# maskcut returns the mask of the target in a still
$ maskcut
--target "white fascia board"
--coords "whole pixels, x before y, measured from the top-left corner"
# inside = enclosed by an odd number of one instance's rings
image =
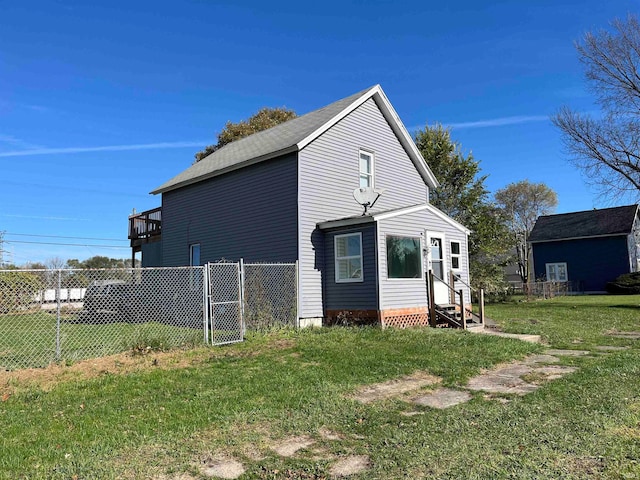
[[[376,97],[379,101],[379,107],[394,132],[409,155],[412,161],[422,176],[426,181],[429,187],[434,189],[438,187],[439,183],[415,144],[412,137],[408,132],[397,113],[381,88],[378,88]]]
[[[353,226],[371,223],[375,221],[374,217],[369,215],[364,215],[360,217],[354,217],[337,220],[333,220],[322,222],[317,223],[316,227],[322,230],[333,228],[338,228],[348,226]]]
[[[203,175],[187,179],[175,184],[173,184],[163,188],[162,187],[152,191],[149,193],[154,195],[163,193],[206,180],[220,175],[258,163],[283,155],[297,151],[296,145],[274,152],[246,160],[246,161],[213,171]]]
[[[610,234],[596,235],[577,237],[572,237],[555,239],[541,240],[528,241],[527,243],[533,244],[542,243],[558,242],[567,241],[579,240],[599,238],[615,237],[620,236],[626,236],[630,233],[617,233],[615,234]]]
[[[363,94],[351,104],[320,127],[303,139],[297,143],[297,149],[300,151],[330,128],[341,120],[373,96],[373,94],[380,90],[380,86],[376,85],[367,92]]]
[[[426,204],[429,211],[448,223],[455,228],[463,232],[467,235],[471,234],[471,230],[447,215],[443,212],[430,204]]]
[[[418,212],[427,209],[428,205],[426,204],[420,204],[404,208],[378,214],[372,214],[373,218],[377,221],[384,220],[396,217]]]

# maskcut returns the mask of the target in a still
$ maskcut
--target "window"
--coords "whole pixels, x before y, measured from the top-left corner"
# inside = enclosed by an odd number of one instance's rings
[[[442,238],[434,237],[429,238],[430,246],[430,250],[431,268],[435,276],[444,281],[444,268],[443,245]]]
[[[360,187],[374,187],[374,157],[372,153],[360,150],[359,155],[359,183]]]
[[[450,244],[451,250],[451,266],[453,270],[459,270],[461,267],[461,263],[460,242],[453,242],[453,240]]]
[[[195,244],[191,244],[190,247],[190,266],[197,266],[201,265],[200,260],[200,245],[201,244],[197,243]]]
[[[386,236],[387,262],[387,270],[388,278],[422,278],[422,266],[421,245],[420,238],[415,237]]]
[[[546,273],[547,281],[554,282],[565,282],[568,280],[567,267],[567,263],[547,263],[546,266]]]
[[[350,282],[363,282],[362,259],[362,237],[361,233],[353,233],[351,234],[337,235],[334,237],[335,257],[335,280],[337,283]]]

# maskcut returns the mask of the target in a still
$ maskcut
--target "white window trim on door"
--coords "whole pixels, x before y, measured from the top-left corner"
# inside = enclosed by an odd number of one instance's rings
[[[431,241],[432,238],[438,238],[441,240],[441,244],[442,266],[443,264],[442,272],[443,276],[442,280],[447,281],[447,277],[449,269],[447,258],[448,258],[446,248],[446,237],[444,232],[427,231],[426,235],[427,265],[427,269],[432,272],[432,264]]]
[[[545,264],[546,270],[546,275],[547,281],[552,282],[564,282],[568,281],[568,271],[566,262],[555,262],[553,263],[549,263]],[[565,278],[563,279],[556,278],[552,279],[550,272],[550,267],[555,267],[556,275],[558,271],[558,266],[562,266],[564,268]]]

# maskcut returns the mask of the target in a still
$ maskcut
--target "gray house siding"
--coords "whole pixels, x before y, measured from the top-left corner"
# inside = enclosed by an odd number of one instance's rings
[[[426,242],[425,232],[435,232],[444,233],[445,237],[444,253],[448,272],[451,268],[451,256],[450,245],[451,241],[460,242],[461,250],[460,255],[461,269],[458,273],[465,282],[469,283],[468,270],[468,247],[466,234],[427,210],[416,212],[378,221],[378,256],[380,277],[379,284],[382,310],[411,307],[423,307],[428,305],[425,274],[427,267],[427,259],[424,251],[427,247]],[[418,279],[389,279],[387,269],[387,261],[386,238],[389,235],[420,237],[423,249],[423,277]],[[467,288],[458,283],[455,289],[463,289],[466,303],[470,303],[470,293]]]
[[[379,211],[426,202],[427,187],[373,99],[369,99],[359,107],[299,152],[299,253],[300,265],[301,317],[319,317],[323,316],[321,270],[324,264],[322,248],[319,249],[321,234],[316,231],[316,224],[321,221],[361,214],[363,209],[353,200],[352,191],[359,186],[359,150],[363,149],[374,153],[375,187],[387,189],[376,205],[374,211]]]
[[[297,155],[292,153],[181,188],[163,193],[162,257],[164,266],[177,266],[188,265],[190,261],[189,246],[198,242],[201,247],[201,263],[217,261],[221,259],[266,262],[293,262],[297,260]]]
[[[162,256],[162,241],[151,243],[141,245],[142,257],[142,267],[160,267],[164,266]]]
[[[629,273],[630,269],[627,236],[618,236],[535,243],[532,245],[534,264],[534,273],[536,280],[546,278],[546,263],[567,263],[567,269],[568,281],[573,282],[575,288],[588,292],[600,292],[605,290],[606,283],[613,280],[618,276],[624,273]]]
[[[376,231],[375,224],[355,228],[348,228],[324,232],[325,244],[325,254],[326,262],[323,274],[323,281],[325,293],[325,310],[378,310],[376,259]],[[334,237],[339,234],[362,232],[363,276],[363,282],[337,283],[335,279],[335,250]]]

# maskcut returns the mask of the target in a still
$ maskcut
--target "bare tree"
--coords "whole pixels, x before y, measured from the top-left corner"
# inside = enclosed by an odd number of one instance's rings
[[[529,282],[529,269],[530,247],[527,240],[539,216],[553,213],[558,202],[556,193],[543,183],[533,183],[526,180],[510,184],[495,193],[496,204],[503,210],[505,216],[508,220],[509,228],[512,234],[513,244],[515,248],[519,274],[523,282]]]
[[[602,118],[597,119],[574,111],[568,107],[562,107],[551,121],[561,130],[563,143],[575,166],[582,170],[592,184],[599,188],[602,194],[610,198],[617,198],[629,195],[640,200],[640,26],[636,17],[630,14],[626,20],[615,19],[612,23],[615,32],[603,31],[585,34],[582,43],[575,44],[579,58],[584,67],[588,86],[602,109]]]

